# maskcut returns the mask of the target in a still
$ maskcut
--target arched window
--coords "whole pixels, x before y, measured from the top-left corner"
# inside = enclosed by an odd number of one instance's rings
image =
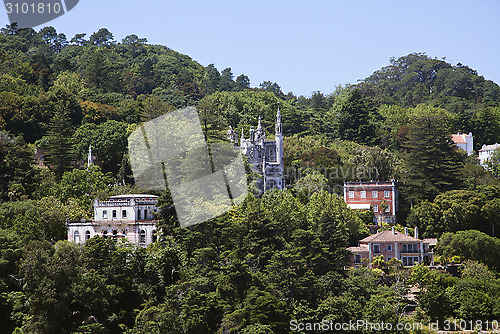
[[[146,234],[145,230],[141,230],[140,233],[140,243],[142,244],[146,243]]]
[[[113,230],[112,235],[113,233],[113,238],[112,236],[113,240],[115,240],[116,241],[118,236],[116,235],[118,234],[117,230]]]
[[[153,243],[157,241],[157,233],[156,229],[152,231],[152,241]]]
[[[79,243],[80,241],[80,236],[79,231],[75,231],[74,234],[74,241]]]
[[[268,183],[268,189],[275,189],[276,187],[276,182],[274,180],[270,180]]]
[[[108,234],[107,230],[104,230],[102,233],[103,237],[106,238],[107,238],[107,234]]]
[[[89,240],[90,239],[90,235],[91,235],[89,230],[87,230],[85,234],[85,240]]]

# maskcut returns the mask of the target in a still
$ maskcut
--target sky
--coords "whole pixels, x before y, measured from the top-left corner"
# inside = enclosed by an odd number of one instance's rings
[[[132,1],[125,0],[80,0],[76,7],[64,15],[46,24],[55,27],[58,33],[65,33],[69,41],[76,33],[87,33],[87,38],[103,26],[113,33],[115,40],[120,41],[127,35],[134,34],[147,39],[150,44],[161,44],[186,55],[205,66],[213,63],[219,70],[230,67],[235,77],[243,73],[250,78],[252,88],[264,81],[278,82],[284,93],[292,92],[296,95],[310,96],[313,91],[332,93],[338,85],[352,84],[371,75],[375,71],[390,64],[391,57],[399,57],[415,52],[425,52],[429,57],[444,58],[453,65],[461,63],[474,69],[486,79],[500,84],[500,0],[357,0],[343,1],[331,0],[285,1],[279,0],[255,1],[189,0],[180,1],[162,0]],[[6,12],[0,9],[0,27],[9,23]],[[34,29],[39,30],[44,26],[39,26]]]

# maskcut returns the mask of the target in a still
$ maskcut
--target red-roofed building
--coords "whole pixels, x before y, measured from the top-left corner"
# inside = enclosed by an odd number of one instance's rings
[[[392,230],[384,231],[371,235],[359,241],[358,247],[350,247],[347,249],[353,253],[353,257],[351,263],[354,267],[363,265],[365,262],[370,263],[374,258],[383,254],[385,262],[395,258],[402,261],[404,266],[412,266],[418,263],[423,263],[430,264],[434,262],[432,248],[428,247],[433,245],[434,239],[426,239],[422,240],[418,238],[418,229],[415,228],[414,236],[410,236],[406,227],[405,233],[397,232],[393,226]]]
[[[452,137],[453,142],[460,148],[465,151],[466,151],[468,155],[472,155],[473,153],[473,137],[471,132],[470,131],[468,135],[459,132],[458,134],[453,134]]]
[[[356,210],[373,210],[377,221],[375,222],[384,221],[390,223],[396,223],[396,214],[398,210],[398,194],[396,181],[375,181],[345,182],[344,185],[344,200],[349,208]]]

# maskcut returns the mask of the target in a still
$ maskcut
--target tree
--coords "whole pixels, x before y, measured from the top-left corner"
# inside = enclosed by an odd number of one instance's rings
[[[114,39],[113,35],[109,30],[105,28],[102,28],[90,36],[89,41],[89,43],[98,46],[98,47],[103,46],[108,46],[114,44]]]
[[[495,177],[500,178],[500,148],[496,148],[493,152],[491,156],[486,160],[486,164],[488,168],[488,169]]]
[[[241,74],[236,78],[235,85],[235,89],[236,91],[240,91],[251,88],[250,87],[250,80],[248,76]]]
[[[86,44],[87,42],[84,38],[86,35],[86,33],[79,33],[81,34],[76,34],[70,41],[71,44],[82,46]]]
[[[71,164],[73,160],[73,153],[71,143],[71,130],[70,119],[67,113],[63,111],[57,111],[53,117],[48,129],[46,144],[47,152],[45,156],[46,164],[54,171],[55,175],[59,181],[62,177],[63,173],[71,168]]]
[[[431,200],[440,193],[446,191],[459,187],[461,183],[460,174],[460,170],[463,166],[463,159],[459,154],[455,144],[452,142],[445,118],[425,113],[414,118],[408,132],[407,136],[403,137],[401,145],[406,155],[406,165],[401,177],[403,185],[400,189],[408,202],[417,202],[423,199]]]
[[[33,152],[24,142],[21,136],[12,139],[4,133],[0,133],[0,197],[4,200],[19,200],[31,197],[35,190],[37,173],[33,166]]]
[[[452,233],[446,233],[441,236],[436,247],[436,252],[441,255],[450,258],[454,256],[458,256],[465,260],[479,261],[496,270],[500,270],[500,265],[497,260],[500,255],[500,239],[495,238],[476,230],[469,230],[465,231],[460,231],[454,234]]]
[[[231,68],[225,68],[221,73],[219,84],[219,91],[232,91],[234,87],[235,84],[233,80],[233,74],[231,70]]]
[[[375,135],[375,131],[370,119],[370,114],[373,112],[368,102],[364,99],[359,90],[355,89],[343,95],[339,96],[328,113],[328,117],[332,125],[335,136],[340,139],[353,141],[362,144],[369,144],[373,142]]]
[[[279,97],[283,97],[284,95],[282,91],[281,92],[281,87],[276,83],[274,83],[270,81],[263,81],[259,86],[262,90],[273,93],[275,96]]]

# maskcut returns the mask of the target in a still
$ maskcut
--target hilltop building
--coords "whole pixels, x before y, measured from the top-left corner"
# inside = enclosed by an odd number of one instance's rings
[[[368,210],[372,209],[375,215],[375,223],[383,222],[390,223],[396,223],[396,214],[399,208],[398,205],[398,195],[397,184],[395,180],[390,181],[370,181],[344,182],[344,200],[349,208],[356,210]]]
[[[351,261],[351,266],[356,267],[368,264],[377,256],[383,255],[386,262],[393,258],[397,258],[403,262],[403,266],[412,266],[418,263],[430,264],[434,264],[434,257],[433,248],[438,240],[434,239],[418,239],[418,229],[415,227],[414,236],[408,235],[408,228],[405,228],[405,233],[397,232],[393,226],[392,230],[383,231],[369,236],[359,241],[358,247],[350,247],[347,249],[353,253],[353,257]]]
[[[68,241],[72,241],[78,243],[83,243],[96,235],[103,237],[110,237],[116,240],[125,238],[132,243],[139,245],[147,246],[156,240],[156,222],[153,213],[157,211],[157,196],[144,194],[130,194],[126,195],[111,196],[107,201],[94,200],[94,219],[91,221],[73,221],[67,223],[68,229]]]
[[[471,132],[470,131],[468,135],[459,132],[458,134],[453,134],[452,137],[453,142],[460,148],[465,151],[466,151],[468,156],[473,154],[473,137]]]
[[[283,177],[284,173],[283,152],[283,134],[280,110],[278,109],[275,126],[275,140],[266,140],[265,133],[261,123],[261,116],[258,120],[258,125],[256,130],[251,126],[248,139],[245,138],[243,128],[239,142],[237,133],[230,127],[227,133],[228,140],[246,156],[254,171],[261,176],[257,182],[257,187],[259,191],[259,196],[268,190],[275,189],[283,190],[285,186]]]

